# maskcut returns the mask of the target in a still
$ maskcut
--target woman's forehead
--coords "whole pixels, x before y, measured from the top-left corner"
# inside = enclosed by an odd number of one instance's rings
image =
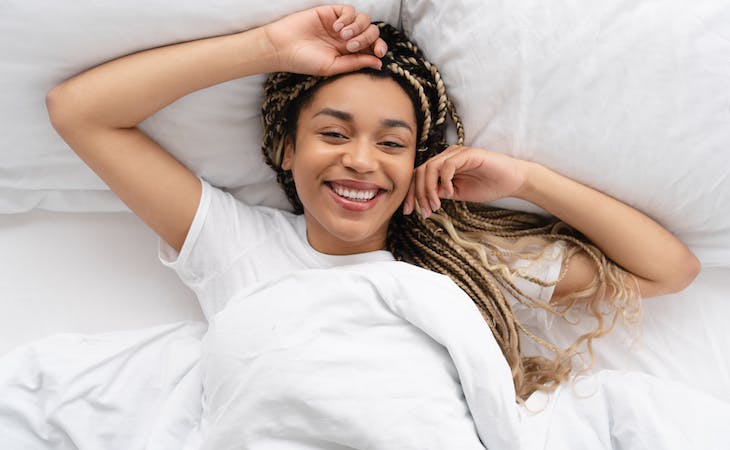
[[[399,120],[407,123],[415,130],[415,112],[410,97],[396,81],[389,77],[378,77],[367,74],[356,73],[340,77],[320,87],[314,94],[311,100],[301,112],[309,119],[324,115],[334,116],[344,120],[348,118],[352,119],[362,115],[372,116],[380,120]]]

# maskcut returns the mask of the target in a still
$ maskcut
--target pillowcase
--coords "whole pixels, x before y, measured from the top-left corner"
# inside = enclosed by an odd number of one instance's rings
[[[440,68],[466,126],[467,143],[539,162],[617,198],[649,214],[688,243],[705,265],[730,265],[730,178],[724,173],[730,164],[730,67],[725,63],[730,57],[730,7],[719,0],[699,0],[689,5],[679,0],[659,3],[643,0],[627,3],[598,5],[561,1],[546,3],[534,1],[466,0],[456,3],[419,0],[400,2],[361,0],[353,3],[375,19],[402,25]],[[132,0],[123,3],[86,0],[67,2],[10,0],[2,8],[0,31],[13,39],[1,39],[0,90],[0,213],[24,212],[34,208],[64,211],[111,211],[127,209],[57,135],[49,123],[44,104],[45,95],[54,85],[96,64],[148,48],[252,28],[298,10],[326,2],[289,0],[265,3],[224,0],[210,4],[189,0],[169,4]],[[259,116],[263,75],[228,82],[187,95],[143,122],[140,127],[196,173],[250,203],[289,208],[260,154],[261,129]],[[537,209],[527,203],[508,198],[498,206]]]
[[[730,4],[721,0],[608,2],[473,0],[447,2],[431,0],[405,0],[401,16],[404,28],[438,67],[465,125],[466,143],[537,162],[632,205],[667,227],[692,248],[705,265],[730,265],[730,123]],[[510,199],[498,205],[524,209],[526,203]]]
[[[274,2],[223,0],[212,2],[181,0],[177,2],[132,0],[122,2],[90,0],[59,1],[45,0],[12,0],[3,2],[0,27],[4,39],[0,40],[0,82],[2,99],[0,106],[0,213],[17,213],[36,208],[64,211],[110,211],[127,209],[95,174],[69,149],[50,124],[44,103],[47,92],[62,81],[100,63],[149,48],[253,28],[294,12],[327,2],[320,0],[282,0]],[[175,102],[140,124],[140,128],[196,173],[216,185],[233,190],[243,199],[272,206],[289,207],[276,183],[273,171],[266,166],[260,153],[261,137],[260,111],[265,74],[232,81],[195,92]],[[368,12],[373,19],[398,24],[400,5],[398,1],[359,0],[352,2],[360,10]]]

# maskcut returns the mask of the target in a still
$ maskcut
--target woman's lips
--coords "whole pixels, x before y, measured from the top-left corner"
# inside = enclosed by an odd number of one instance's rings
[[[375,206],[385,191],[374,184],[349,181],[338,181],[325,182],[329,193],[337,204],[343,208],[350,211],[360,212],[368,210]],[[366,197],[374,193],[373,197],[369,199],[352,199],[339,194],[335,189],[348,195],[361,196]]]

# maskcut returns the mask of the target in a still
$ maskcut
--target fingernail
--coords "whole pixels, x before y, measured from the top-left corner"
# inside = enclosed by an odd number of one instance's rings
[[[346,47],[348,51],[353,52],[358,50],[360,46],[359,42],[355,41],[351,41],[349,42],[348,42]]]
[[[344,26],[344,24],[340,22],[338,22],[334,24],[333,29],[336,31],[334,32],[339,32]]]
[[[348,39],[352,37],[353,35],[353,31],[350,29],[348,29],[342,32],[342,38],[344,39]]]
[[[404,215],[408,215],[410,213],[409,211],[408,204],[406,203],[404,203],[402,211]]]
[[[422,210],[422,214],[424,218],[428,218],[430,214],[430,211],[425,207],[423,207]]]
[[[435,212],[436,211],[440,208],[438,206],[435,202],[431,201],[430,202],[431,210]]]

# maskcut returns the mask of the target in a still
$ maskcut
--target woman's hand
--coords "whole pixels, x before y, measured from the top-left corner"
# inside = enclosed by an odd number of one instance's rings
[[[487,202],[510,196],[516,196],[522,187],[527,177],[526,162],[500,153],[477,148],[453,145],[441,153],[433,157],[415,169],[413,180],[404,204],[404,213],[409,214],[414,210],[416,199],[425,218],[441,207],[439,198],[475,202]]]
[[[381,63],[380,58],[386,54],[387,47],[384,41],[379,38],[379,31],[367,14],[359,13],[350,5],[333,5],[318,7],[296,13],[264,26],[263,29],[277,57],[279,71],[283,71],[315,75],[332,75],[356,70],[366,67],[380,69]]]

